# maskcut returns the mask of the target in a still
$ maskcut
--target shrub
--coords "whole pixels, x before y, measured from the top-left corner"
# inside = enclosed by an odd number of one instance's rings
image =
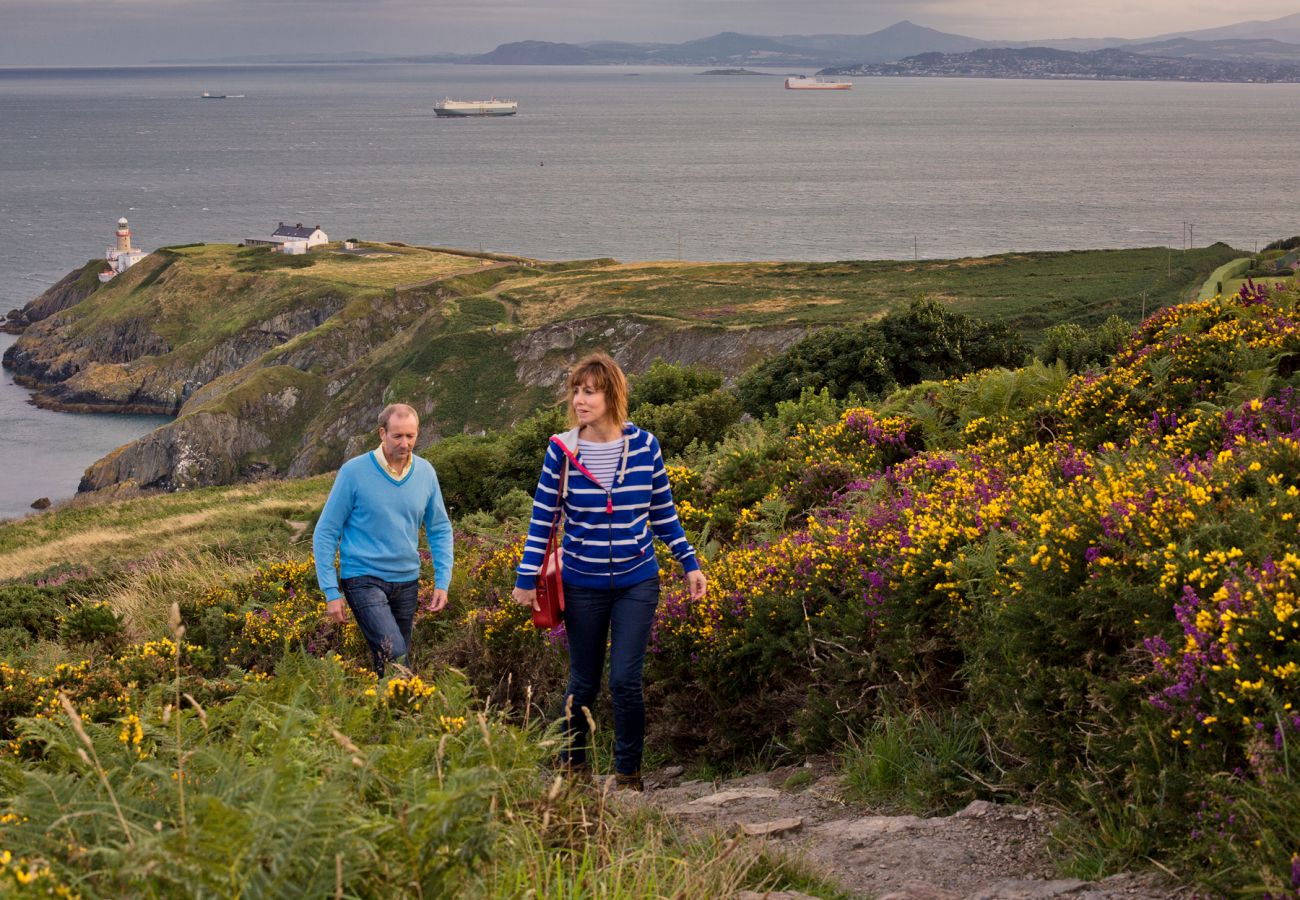
[[[636,423],[656,436],[666,457],[681,455],[694,441],[709,448],[721,440],[729,427],[740,420],[741,408],[736,398],[730,391],[714,390],[690,398],[662,405],[646,403],[638,407],[635,416]]]
[[[63,615],[59,630],[60,636],[65,642],[93,643],[98,642],[108,646],[119,644],[124,637],[123,630],[125,619],[120,615],[106,602],[78,604]]]
[[[1063,362],[1071,372],[1079,372],[1091,367],[1104,365],[1132,336],[1133,326],[1119,316],[1111,316],[1101,325],[1093,329],[1087,329],[1075,323],[1065,323],[1054,326],[1047,331],[1043,346],[1039,352],[1039,358],[1046,363]]]
[[[926,299],[913,302],[908,308],[888,314],[879,323],[826,330],[803,339],[783,353],[747,371],[738,382],[737,391],[745,410],[756,416],[766,415],[779,401],[797,399],[805,389],[827,389],[834,398],[853,396],[873,398],[897,387],[953,376],[995,366],[1015,366],[1023,363],[1028,351],[1022,339],[1004,325],[983,323],[944,309],[937,301]]]
[[[632,377],[628,408],[634,412],[643,405],[649,404],[662,406],[693,398],[716,390],[722,386],[723,380],[722,375],[699,366],[671,364],[657,358],[645,373]]]

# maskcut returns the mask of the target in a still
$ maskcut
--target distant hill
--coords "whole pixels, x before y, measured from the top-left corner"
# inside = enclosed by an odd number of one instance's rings
[[[982,47],[997,46],[997,43],[934,30],[905,20],[873,33],[865,35],[843,35],[783,36],[776,39],[782,44],[825,57],[837,57],[862,62],[889,62],[920,53],[934,51],[947,53],[964,52]]]
[[[1026,48],[984,48],[960,54],[924,53],[891,63],[826,68],[820,74],[838,76],[877,76],[1132,80],[1162,80],[1208,82],[1300,82],[1300,60],[1285,62],[1236,61],[1188,56],[1169,57],[1112,48],[1081,53],[1044,47]]]
[[[1243,39],[1195,40],[1188,38],[1176,38],[1168,40],[1143,44],[1127,45],[1123,49],[1133,52],[1162,57],[1251,62],[1300,62],[1300,44],[1288,43],[1270,39]]]
[[[489,53],[467,58],[464,62],[478,64],[519,65],[580,65],[603,61],[601,54],[573,44],[536,41],[524,41],[500,45]]]
[[[502,44],[490,52],[476,55],[443,53],[395,57],[366,52],[243,57],[203,60],[212,63],[313,62],[349,62],[464,63],[506,65],[672,65],[802,67],[848,66],[894,62],[925,53],[956,54],[991,48],[1029,49],[1042,47],[1081,53],[1116,48],[1147,55],[1232,62],[1275,62],[1293,59],[1290,45],[1300,45],[1300,13],[1270,21],[1246,22],[1220,28],[1171,33],[1143,39],[1103,38],[1046,39],[1030,41],[985,40],[940,31],[905,20],[865,35],[832,34],[764,36],[730,31],[680,43],[630,42],[606,40],[574,43],[527,40]]]
[[[1264,21],[1250,21],[1214,28],[1194,31],[1174,32],[1156,36],[1134,43],[1148,43],[1179,38],[1187,38],[1200,41],[1235,40],[1273,40],[1291,43],[1300,43],[1300,12],[1272,20]]]

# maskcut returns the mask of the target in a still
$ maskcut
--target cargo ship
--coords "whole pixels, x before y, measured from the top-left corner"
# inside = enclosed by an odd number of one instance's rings
[[[508,116],[517,114],[518,105],[516,101],[493,98],[486,100],[463,101],[447,98],[433,106],[438,117],[504,116]]]
[[[789,90],[847,90],[852,88],[852,82],[846,81],[827,81],[818,77],[798,76],[785,78],[785,88]]]

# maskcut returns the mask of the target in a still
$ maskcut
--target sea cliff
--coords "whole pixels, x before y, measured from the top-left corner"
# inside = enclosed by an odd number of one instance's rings
[[[920,294],[937,296],[957,311],[1005,321],[1032,339],[1057,321],[1098,322],[1112,312],[1135,317],[1140,305],[1175,301],[1236,252],[1220,244],[1184,255],[1173,266],[1163,249],[1063,254],[1012,254],[976,260],[936,260],[919,263],[618,263],[608,259],[553,263],[392,244],[364,244],[356,254],[333,246],[297,258],[225,244],[161,249],[104,286],[89,278],[93,263],[70,274],[21,312],[28,325],[3,360],[40,405],[62,410],[163,413],[176,419],[90,466],[79,487],[86,492],[117,485],[172,490],[271,476],[302,476],[328,471],[372,443],[375,417],[388,401],[409,401],[422,412],[422,446],[449,435],[505,427],[557,397],[566,365],[591,348],[608,350],[634,375],[656,360],[704,365],[732,377],[815,329],[875,319]]]

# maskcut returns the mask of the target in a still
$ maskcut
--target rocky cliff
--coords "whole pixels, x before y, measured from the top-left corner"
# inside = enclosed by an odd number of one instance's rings
[[[408,247],[378,247],[374,258],[274,257],[262,250],[210,246],[158,251],[89,296],[34,321],[3,357],[18,381],[34,389],[36,403],[63,410],[145,412],[175,415],[175,420],[91,465],[80,484],[83,492],[121,485],[174,490],[269,475],[301,476],[329,470],[372,443],[376,416],[386,403],[401,399],[421,409],[423,445],[443,435],[506,425],[556,397],[566,367],[577,355],[597,347],[611,351],[632,373],[643,370],[656,358],[713,365],[733,372],[793,341],[807,329],[797,324],[749,328],[639,314],[582,315],[582,308],[556,311],[563,319],[521,324],[502,287],[544,281],[551,270],[575,279],[572,264],[545,267],[491,261]],[[74,272],[60,282],[59,294],[67,303],[81,274]]]
[[[11,334],[21,334],[30,325],[78,304],[101,286],[97,276],[104,266],[104,260],[91,260],[84,266],[71,272],[21,309],[14,309],[1,319],[0,331]]]
[[[220,484],[267,475],[301,476],[327,471],[374,443],[375,417],[389,401],[409,402],[422,412],[422,445],[446,435],[504,427],[559,397],[566,366],[589,350],[608,350],[633,375],[657,359],[707,365],[731,377],[791,344],[811,329],[873,320],[922,292],[940,297],[955,310],[978,315],[989,309],[1008,325],[1031,328],[1154,307],[1192,289],[1236,251],[1220,246],[1187,252],[1171,278],[1166,250],[1097,251],[916,262],[618,263],[610,259],[543,263],[391,244],[367,244],[352,252],[332,246],[304,256],[282,256],[260,249],[215,245],[162,249],[74,304],[90,267],[72,273],[39,299],[41,315],[5,353],[4,365],[46,405],[60,409],[167,413],[175,420],[90,466],[81,484],[84,491],[118,485],[170,489]]]

